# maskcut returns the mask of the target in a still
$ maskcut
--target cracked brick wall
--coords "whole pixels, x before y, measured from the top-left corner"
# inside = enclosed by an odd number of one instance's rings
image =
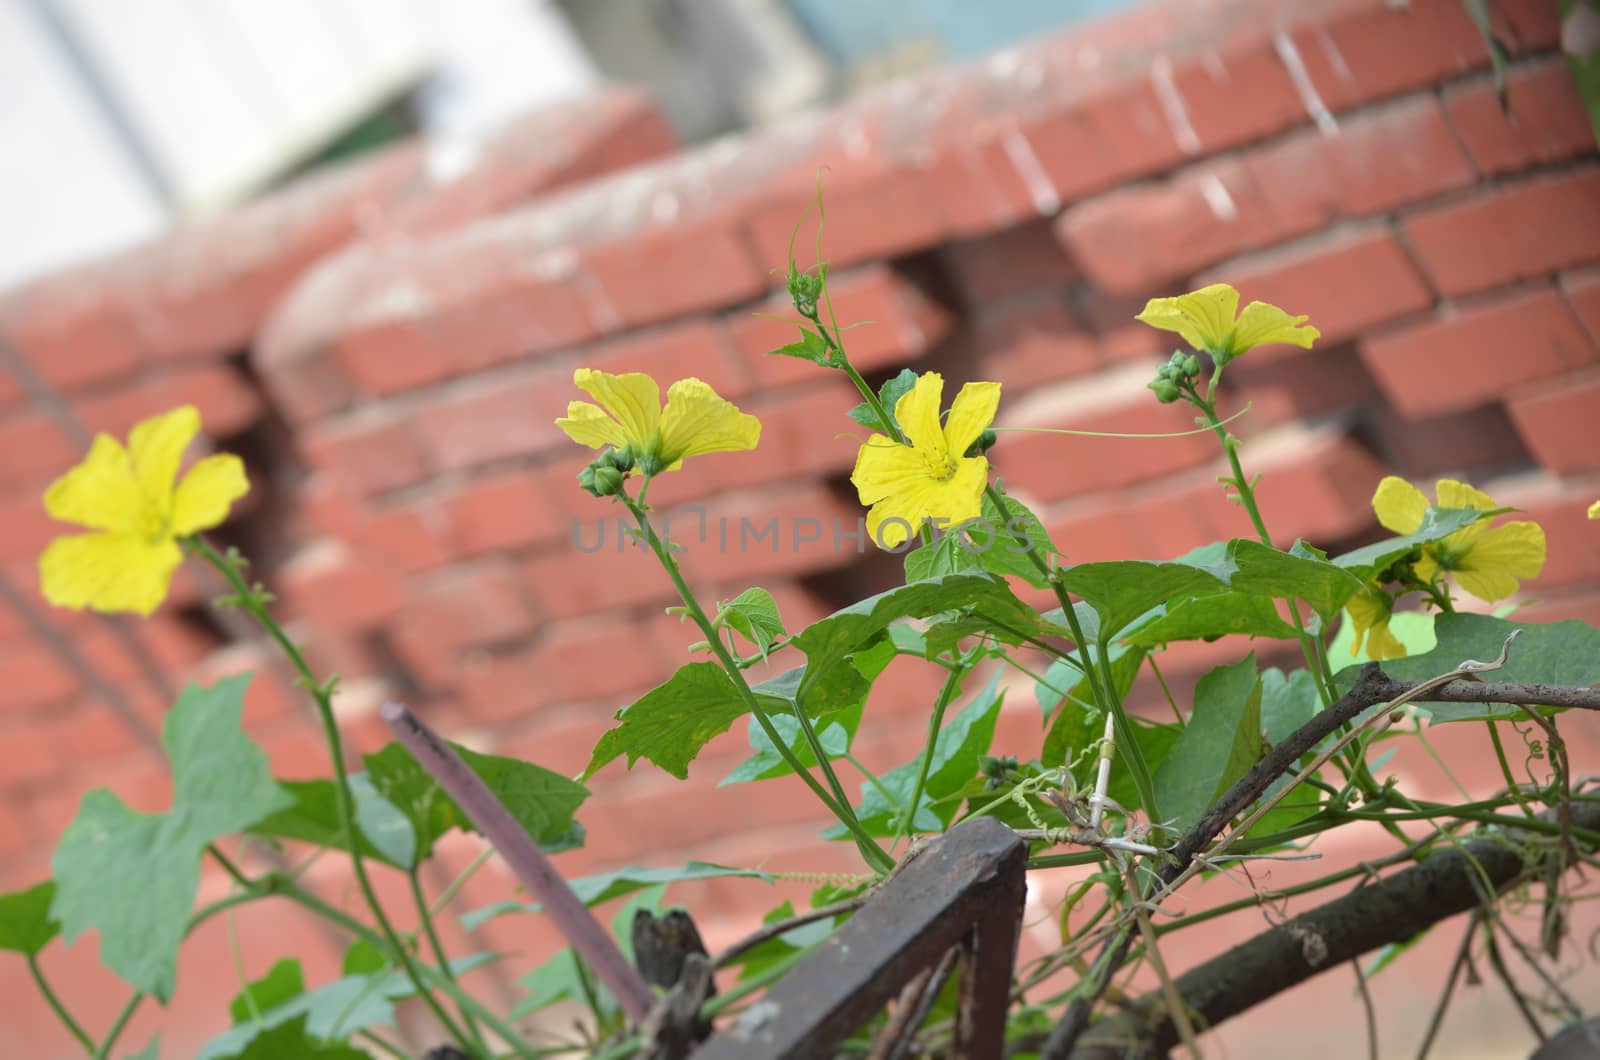
[[[0,295],[0,668],[0,742],[12,753],[0,784],[0,865],[8,888],[43,876],[52,844],[86,788],[107,783],[141,809],[163,805],[165,776],[149,745],[174,683],[259,667],[246,721],[288,777],[326,772],[318,731],[260,642],[202,607],[215,586],[187,571],[163,612],[137,625],[47,610],[37,596],[33,559],[54,532],[38,495],[97,432],[186,400],[200,406],[211,441],[247,457],[255,489],[220,537],[247,550],[318,666],[346,676],[340,710],[358,752],[386,741],[374,711],[384,696],[402,696],[457,739],[575,774],[614,712],[686,661],[692,631],[662,614],[672,590],[644,555],[579,549],[615,511],[575,488],[586,455],[555,430],[577,365],[704,378],[764,422],[758,453],[707,457],[652,487],[652,501],[678,516],[686,572],[708,601],[767,586],[792,630],[895,579],[898,562],[833,531],[855,528],[853,389],[821,368],[765,354],[793,337],[779,292],[786,247],[822,173],[835,307],[854,361],[874,380],[906,366],[1005,382],[1001,424],[1128,432],[1183,431],[1193,424],[1144,389],[1168,339],[1131,320],[1146,298],[1220,280],[1311,318],[1324,334],[1315,351],[1259,350],[1229,369],[1225,411],[1252,408],[1236,425],[1275,534],[1338,547],[1375,534],[1368,498],[1380,475],[1462,475],[1546,526],[1551,563],[1526,590],[1528,617],[1600,619],[1600,535],[1583,517],[1600,481],[1600,173],[1593,132],[1561,57],[1553,3],[1505,0],[1500,31],[1514,46],[1507,117],[1498,106],[1482,40],[1456,0],[1163,3],[871,92],[830,109],[703,146],[678,148],[653,102],[624,88],[536,112],[481,143],[410,143],[303,182],[143,247]],[[1250,528],[1217,486],[1218,458],[1209,439],[1121,440],[1007,434],[992,456],[997,473],[1040,512],[1068,559],[1162,558]],[[562,859],[567,872],[706,859],[815,872],[851,869],[851,852],[819,843],[814,808],[782,785],[713,786],[744,754],[743,724],[704,751],[685,786],[644,766],[602,772],[583,814],[589,847]],[[879,685],[857,752],[877,766],[914,754],[931,679],[895,663]],[[683,891],[736,925],[765,908],[767,894],[711,881]],[[996,747],[1029,756],[1039,740],[1031,696],[1019,688]],[[1169,680],[1185,688],[1234,646],[1185,645],[1165,656]],[[490,870],[469,885],[466,906],[502,897],[506,880]],[[551,943],[542,927],[511,927],[530,954]],[[796,245],[802,267],[815,258],[813,216]],[[91,980],[92,947],[78,944],[74,964]],[[451,869],[473,856],[463,842],[445,850]],[[739,535],[778,519],[778,540]]]

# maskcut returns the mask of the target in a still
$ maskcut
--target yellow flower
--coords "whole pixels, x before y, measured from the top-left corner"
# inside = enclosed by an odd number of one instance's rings
[[[1538,523],[1517,520],[1491,529],[1488,520],[1481,520],[1424,547],[1422,558],[1413,566],[1418,578],[1431,582],[1443,571],[1451,572],[1464,591],[1486,602],[1495,602],[1517,593],[1520,579],[1536,577],[1547,559],[1545,535]],[[1373,508],[1383,526],[1399,535],[1413,534],[1422,524],[1429,504],[1423,492],[1396,475],[1383,478],[1373,497]],[[1499,507],[1487,494],[1459,481],[1444,479],[1437,482],[1436,493],[1438,508],[1492,511]]]
[[[742,412],[698,378],[686,378],[672,384],[663,410],[656,381],[644,373],[615,374],[580,368],[574,372],[574,383],[599,402],[599,406],[581,401],[570,402],[566,417],[555,422],[571,439],[591,448],[631,449],[633,455],[648,472],[677,470],[687,457],[717,452],[751,450],[758,445],[762,425],[756,417]]]
[[[1351,649],[1352,658],[1359,656],[1365,638],[1368,658],[1374,660],[1402,658],[1407,654],[1405,647],[1390,631],[1389,626],[1392,617],[1393,599],[1374,584],[1368,583],[1345,605],[1354,631]]]
[[[1317,328],[1306,325],[1307,316],[1292,316],[1276,306],[1254,300],[1235,318],[1240,293],[1230,285],[1218,283],[1181,296],[1151,299],[1136,319],[1158,329],[1178,332],[1193,348],[1206,350],[1221,364],[1258,345],[1285,343],[1309,349],[1320,335]]]
[[[862,445],[851,479],[863,504],[869,507],[866,529],[874,542],[889,549],[904,543],[930,518],[950,527],[981,516],[983,493],[988,481],[988,463],[986,457],[965,455],[993,421],[998,405],[1001,384],[990,382],[967,383],[956,397],[946,423],[941,429],[940,414],[943,380],[939,373],[924,373],[896,404],[894,415],[908,444],[899,443],[884,435],[874,434]]]
[[[1590,519],[1600,519],[1600,500],[1596,500],[1587,510],[1587,517]]]
[[[43,594],[52,604],[71,609],[150,614],[165,598],[172,575],[183,557],[176,539],[219,525],[226,519],[231,504],[249,490],[241,459],[231,454],[215,454],[198,461],[180,481],[176,478],[182,454],[200,430],[200,415],[193,406],[184,406],[138,423],[130,433],[127,449],[109,435],[97,435],[85,460],[50,485],[43,500],[51,517],[90,528],[94,532],[56,538],[38,560]]]

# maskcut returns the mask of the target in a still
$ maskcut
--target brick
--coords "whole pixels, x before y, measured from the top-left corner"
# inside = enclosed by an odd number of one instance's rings
[[[0,489],[11,489],[27,486],[40,488],[69,469],[81,459],[86,448],[77,444],[50,415],[43,411],[28,409],[0,419],[0,451],[6,454],[4,462],[0,466]]]
[[[462,706],[468,718],[477,723],[499,727],[532,717],[554,701],[546,689],[549,675],[534,666],[532,653],[525,648],[501,653],[473,653],[463,658],[456,672]]]
[[[973,364],[974,373],[983,378],[1002,380],[1011,393],[1023,393],[1037,385],[1091,373],[1100,365],[1096,340],[1084,330],[1063,299],[1047,292],[1037,292],[982,307],[965,319],[966,355],[961,360]]]
[[[142,360],[143,349],[116,305],[114,291],[103,274],[91,267],[52,275],[25,286],[0,301],[0,334],[22,355],[45,384],[70,390],[125,377],[134,372]]]
[[[1293,314],[1310,316],[1309,322],[1321,331],[1318,347],[1325,347],[1359,334],[1376,325],[1429,307],[1433,300],[1404,251],[1385,227],[1341,232],[1221,268],[1195,280],[1196,286],[1219,281],[1232,283],[1241,293],[1241,306],[1253,300],[1267,301]],[[1253,359],[1288,355],[1296,347],[1266,347],[1249,353]]]
[[[412,428],[434,472],[451,471],[543,450],[561,443],[566,437],[555,425],[555,420],[565,414],[568,400],[584,397],[571,383],[568,373],[542,367],[507,374],[501,373],[465,380],[416,403],[412,413]]]
[[[584,516],[571,539],[566,537],[529,557],[521,567],[542,614],[560,619],[649,603],[677,602],[672,587],[653,555],[619,536],[620,518],[612,506],[597,506],[593,514]],[[675,539],[695,524],[684,519],[685,530],[672,532]]]
[[[1368,427],[1385,466],[1409,480],[1442,476],[1459,477],[1463,469],[1493,469],[1525,466],[1533,461],[1505,409],[1497,404],[1418,419],[1382,414],[1373,417]]]
[[[265,642],[236,642],[224,646],[206,657],[192,672],[192,679],[207,684],[242,673],[252,674],[245,696],[244,723],[248,731],[259,732],[262,726],[282,718],[307,714],[312,708],[310,697],[304,689],[288,684],[292,675],[274,646],[269,647]]]
[[[68,698],[79,689],[78,679],[66,664],[41,644],[27,639],[15,639],[0,643],[0,671],[8,676],[0,690],[0,713],[42,706]]]
[[[1442,97],[1450,122],[1480,171],[1488,176],[1500,176],[1540,164],[1552,163],[1593,153],[1595,149],[1595,134],[1565,58],[1553,55],[1507,72],[1506,85],[1509,110],[1503,109],[1491,77],[1479,78],[1469,83],[1448,87]]]
[[[427,469],[421,448],[404,417],[389,409],[373,408],[309,426],[295,435],[303,457],[314,470],[325,473],[347,493],[362,498],[418,482],[427,476]]]
[[[417,503],[374,511],[355,534],[350,538],[356,549],[369,556],[381,569],[407,575],[421,573],[446,564],[452,557],[450,519],[440,506],[430,502]]]
[[[572,501],[580,501],[574,470],[570,476],[555,468],[548,472],[524,468],[517,468],[480,475],[443,495],[440,502],[448,520],[451,545],[460,555],[473,556],[487,553],[518,550],[534,544],[557,541],[570,530],[569,505],[564,494],[571,494]]]
[[[1507,388],[1553,376],[1593,361],[1595,352],[1559,294],[1547,288],[1460,305],[1429,321],[1366,338],[1361,344],[1362,358],[1399,412],[1412,417],[1458,411],[1497,401]]]
[[[168,682],[175,692],[184,683],[176,677],[222,646],[217,634],[205,625],[158,611],[149,618],[135,621],[120,616],[97,622],[74,634],[74,645],[92,670],[104,678],[124,687],[145,681],[149,667],[169,675]]]
[[[1252,187],[1244,166],[1235,159],[1224,159],[1187,169],[1171,181],[1113,192],[1071,208],[1057,221],[1057,232],[1079,266],[1096,285],[1114,293],[1138,292],[1190,273],[1235,254],[1267,244],[1277,236],[1273,218]]]
[[[745,494],[722,499],[707,511],[707,537],[691,536],[689,528],[674,536],[686,547],[681,560],[686,576],[695,582],[753,582],[782,575],[796,575],[840,567],[855,562],[861,550],[872,548],[870,543],[839,540],[835,535],[836,526],[852,533],[866,513],[855,501],[816,483],[796,483],[769,494]]]
[[[1320,547],[1330,547],[1375,524],[1369,500],[1384,471],[1370,451],[1346,431],[1333,425],[1314,429],[1292,424],[1241,446],[1241,460],[1247,476],[1262,476],[1256,490],[1264,521],[1280,548],[1301,537]],[[1203,512],[1219,538],[1256,537],[1242,506],[1227,500],[1223,487],[1213,481],[1200,481],[1198,474],[1191,493],[1203,507]]]
[[[1042,214],[1052,214],[1061,205],[1054,186],[1039,172],[1032,146],[1020,130],[1013,128],[999,135],[971,136],[940,145],[935,155],[923,163],[923,188],[943,219],[946,230],[953,236],[974,237],[1034,221]],[[1019,169],[1018,157],[1028,175]]]
[[[1128,554],[1129,530],[1123,508],[1111,494],[1075,500],[1054,508],[1042,518],[1053,543],[1065,553],[1065,561],[1072,564],[1110,561],[1130,558]]]
[[[1587,508],[1597,497],[1593,485],[1565,483],[1547,471],[1481,484],[1498,503],[1518,509],[1510,518],[1530,520],[1539,524],[1546,533],[1547,559],[1545,568],[1531,584],[1541,594],[1549,588],[1567,587],[1600,580],[1600,533],[1596,533],[1596,523],[1587,518]]]
[[[753,259],[737,229],[727,219],[693,219],[631,233],[625,238],[585,249],[582,258],[601,300],[615,318],[609,322],[611,330],[632,329],[690,313],[728,306],[756,297],[767,288],[766,268],[782,260]]]
[[[1229,395],[1238,397],[1237,404],[1230,402],[1221,410],[1228,416],[1249,401],[1252,410],[1228,428],[1237,435],[1249,436],[1263,425],[1272,426],[1287,418],[1320,416],[1346,408],[1359,408],[1381,400],[1379,388],[1352,345],[1321,348],[1320,342],[1316,348],[1256,360],[1253,355],[1242,357],[1230,365],[1221,388]]]
[[[749,389],[747,373],[724,331],[708,320],[701,319],[632,333],[622,338],[584,350],[581,361],[585,367],[616,374],[640,372],[653,376],[662,386],[663,398],[672,381],[689,376],[700,378],[725,398],[736,399]]]
[[[339,632],[372,628],[389,619],[404,602],[394,581],[365,556],[352,550],[345,543],[324,539],[304,547],[284,563],[278,574],[277,587],[290,611],[298,617],[310,618],[321,628]]]
[[[1246,46],[1221,49],[1172,69],[1169,62],[1158,58],[1151,71],[1159,93],[1170,83],[1173,96],[1181,105],[1193,140],[1186,145],[1192,153],[1210,153],[1286,130],[1307,121],[1306,109],[1280,57],[1274,53],[1270,41],[1259,39]]]
[[[1062,108],[1056,108],[1020,123],[1034,158],[1034,167],[1048,178],[1057,204],[1070,203],[1124,179],[1151,174],[1183,161],[1187,156],[1149,78],[1103,86]]]
[[[1583,325],[1591,340],[1600,348],[1600,267],[1572,273],[1563,274],[1560,279],[1560,287],[1569,305]]]
[[[27,585],[33,586],[37,584],[36,564],[39,555],[52,539],[60,535],[82,532],[82,528],[52,520],[45,511],[42,501],[42,490],[0,496],[0,562],[25,564],[27,568]],[[36,594],[31,598],[42,608],[47,607],[42,598]]]
[[[905,165],[873,160],[864,164],[847,162],[825,173],[823,187],[827,217],[822,239],[822,258],[842,268],[920,250],[940,243],[946,230],[918,169]],[[815,204],[817,189],[811,168],[757,199],[748,212],[746,222],[756,262],[764,270],[785,268],[792,236],[797,265],[803,269],[816,265],[816,217],[806,212]],[[800,225],[798,237],[794,237],[797,221]]]
[[[842,342],[857,370],[867,373],[901,365],[920,357],[939,342],[951,327],[951,315],[916,284],[891,266],[879,265],[829,278],[833,310],[844,332]],[[760,389],[815,380],[824,370],[804,359],[770,355],[772,350],[799,340],[799,321],[786,297],[768,300],[756,312],[783,317],[775,320],[745,312],[726,318],[731,338]]]
[[[665,662],[643,648],[648,642],[638,622],[611,616],[601,619],[564,623],[549,628],[531,650],[532,667],[542,678],[553,702],[591,702],[646,689],[666,679],[671,672]]]
[[[1600,375],[1590,372],[1562,380],[1533,392],[1510,398],[1509,407],[1514,423],[1539,464],[1556,474],[1571,475],[1600,471],[1600,448],[1595,445],[1594,416],[1595,400],[1600,397]]]
[[[1341,217],[1360,217],[1380,213],[1474,183],[1476,175],[1433,96],[1418,96],[1362,112],[1341,122],[1335,135],[1307,129],[1242,156],[1260,207],[1269,212],[1281,237],[1314,231]]]
[[[1046,501],[1132,484],[1206,461],[1216,453],[1214,441],[1202,435],[1155,439],[1105,438],[1040,434],[1005,434],[989,455],[996,473],[1020,485]],[[1031,395],[1002,412],[1001,425],[1058,428],[1083,431],[1147,434],[1193,431],[1193,414],[1180,406],[1157,404],[1145,385],[1154,375],[1154,365],[1135,365]]]
[[[1458,203],[1423,211],[1403,219],[1404,232],[1435,287],[1446,295],[1463,295],[1600,259],[1600,169],[1586,168],[1484,190]]]
[[[1393,5],[1355,4],[1347,14],[1315,20],[1288,32],[1279,52],[1292,54],[1303,66],[1315,96],[1333,111],[1342,111],[1367,102],[1434,85],[1439,81],[1488,65],[1488,53],[1481,35],[1461,5],[1451,0],[1416,0],[1399,9]]]
[[[983,307],[994,301],[1041,289],[1059,289],[1080,279],[1080,271],[1055,238],[1049,221],[1039,220],[1012,227],[983,237],[948,243],[938,251],[940,260],[955,286],[960,304],[970,310]]]
[[[854,465],[860,443],[868,432],[847,418],[847,411],[862,401],[857,390],[837,373],[829,373],[807,387],[781,390],[777,400],[749,404],[746,409],[762,421],[762,435],[759,447],[752,453],[715,454],[695,458],[696,463],[670,478],[698,488],[706,483],[722,490],[773,482],[794,482],[848,472]],[[672,496],[667,490],[661,491],[664,502]]]
[[[1205,516],[1204,506],[1194,504],[1189,496],[1174,492],[1164,484],[1158,483],[1127,492],[1120,499],[1124,526],[1130,531],[1122,546],[1123,554],[1117,558],[1163,561],[1177,557],[1216,540],[1218,535]]]
[[[229,438],[242,433],[257,423],[263,413],[261,396],[239,372],[226,364],[203,364],[147,374],[111,392],[85,397],[74,404],[74,411],[87,429],[125,437],[133,424],[183,404],[194,404],[201,414],[205,434],[212,438]]]
[[[268,757],[272,773],[277,778],[299,780],[327,778],[331,768],[327,744],[309,718],[287,718],[267,728],[263,734],[257,737],[257,742]]]
[[[430,664],[470,647],[490,646],[524,637],[533,631],[537,619],[528,592],[514,568],[506,562],[489,562],[438,572],[411,590],[406,608],[393,622],[392,635],[403,661],[419,658],[424,665],[415,667],[430,685],[445,676]]]
[[[55,782],[74,765],[75,756],[72,747],[60,739],[60,727],[52,717],[30,718],[9,717],[0,726],[0,740],[12,756],[0,785],[6,788],[35,788]]]

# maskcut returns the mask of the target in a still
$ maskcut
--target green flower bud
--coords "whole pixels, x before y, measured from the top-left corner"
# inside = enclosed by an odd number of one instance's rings
[[[1194,354],[1189,354],[1183,358],[1183,371],[1188,378],[1195,378],[1200,374],[1201,365],[1199,357]]]
[[[609,449],[596,461],[596,465],[611,467],[620,472],[626,473],[634,468],[635,460],[631,447],[620,449]]]
[[[979,437],[968,449],[964,455],[968,457],[974,457],[985,453],[997,443],[997,433],[992,429],[985,429]]]
[[[796,311],[807,317],[814,315],[824,282],[821,276],[799,271],[791,265],[787,280],[787,287]]]
[[[1161,403],[1165,404],[1174,402],[1179,399],[1180,394],[1177,384],[1169,378],[1161,377],[1147,384]]]
[[[593,481],[594,487],[593,491],[596,496],[611,496],[621,493],[625,477],[624,473],[610,466],[602,466],[594,469]]]

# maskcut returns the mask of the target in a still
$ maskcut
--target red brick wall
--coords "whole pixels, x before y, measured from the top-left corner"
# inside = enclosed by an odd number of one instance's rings
[[[108,261],[42,280],[0,299],[0,330],[19,361],[0,361],[0,567],[25,604],[0,603],[0,732],[14,766],[0,777],[0,852],[7,887],[32,882],[83,788],[107,782],[143,805],[160,804],[163,779],[126,718],[92,693],[96,673],[129,689],[133,721],[157,725],[164,702],[109,623],[42,609],[31,563],[54,530],[39,506],[40,487],[75,459],[85,430],[114,430],[183,399],[199,404],[212,438],[247,455],[257,490],[226,533],[250,552],[319,663],[351,679],[343,704],[358,749],[383,740],[371,711],[384,695],[402,695],[458,738],[576,773],[615,709],[670,674],[694,636],[663,613],[671,588],[643,555],[578,552],[571,525],[616,516],[573,482],[587,458],[551,425],[571,397],[574,365],[703,377],[765,422],[757,454],[705,457],[652,489],[663,509],[707,508],[711,540],[700,544],[685,516],[686,570],[708,601],[764,584],[793,629],[895,578],[897,560],[835,547],[830,524],[861,515],[846,481],[859,438],[844,413],[857,399],[835,374],[764,354],[793,333],[756,313],[784,313],[778,273],[790,234],[823,173],[835,304],[856,363],[871,375],[907,366],[1004,381],[1003,423],[1131,432],[1185,430],[1191,423],[1144,389],[1168,339],[1131,320],[1146,298],[1220,280],[1311,318],[1325,336],[1314,351],[1257,351],[1229,370],[1227,403],[1254,408],[1237,425],[1275,533],[1337,545],[1374,532],[1368,498],[1380,474],[1461,474],[1545,524],[1552,556],[1529,616],[1600,618],[1600,538],[1582,512],[1600,493],[1600,434],[1587,419],[1600,393],[1600,173],[1592,131],[1559,54],[1553,3],[1517,0],[1497,4],[1514,48],[1509,118],[1498,108],[1481,39],[1456,0],[1239,2],[1169,3],[874,92],[829,111],[699,148],[677,150],[651,102],[621,90],[538,114],[481,145],[406,145]],[[1217,486],[1215,450],[1202,439],[1124,441],[1008,434],[992,456],[1008,487],[1033,500],[1069,559],[1161,558],[1249,527]],[[850,853],[819,845],[813,807],[784,786],[712,787],[742,755],[743,725],[707,749],[683,786],[645,766],[602,772],[584,814],[591,844],[563,861],[573,874],[622,863],[722,862],[822,871],[849,867]],[[143,653],[174,680],[258,664],[264,654],[196,607],[203,586],[186,579],[176,605],[132,628]],[[892,765],[914,754],[931,679],[895,665],[880,684],[859,748],[870,763]],[[315,731],[277,675],[258,680],[249,723],[289,775],[323,772]],[[1003,750],[1037,753],[1036,717],[1025,693],[1001,725]],[[742,917],[767,896],[702,884],[693,894]],[[787,540],[738,549],[738,520],[776,517]],[[1191,681],[1218,653],[1195,646],[1171,653],[1168,676]],[[791,547],[791,518],[819,519],[823,540]],[[505,881],[483,876],[466,904],[502,896]],[[804,266],[815,256],[809,221],[796,248]],[[716,547],[722,515],[734,540]]]

